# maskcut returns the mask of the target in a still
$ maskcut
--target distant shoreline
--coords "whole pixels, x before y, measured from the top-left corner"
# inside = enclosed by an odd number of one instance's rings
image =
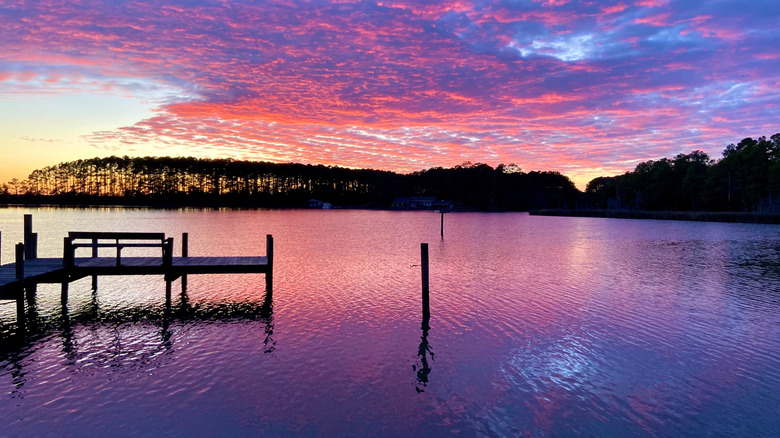
[[[532,216],[583,217],[601,218],[671,220],[710,222],[773,224],[780,224],[780,214],[739,212],[677,211],[608,210],[598,209],[531,209],[526,212]],[[313,208],[299,205],[277,204],[219,203],[153,202],[123,202],[105,203],[89,202],[85,203],[73,202],[14,202],[12,203],[0,203],[0,208],[21,208],[25,207],[42,208],[95,208],[184,209],[290,209],[323,210],[318,208]],[[387,206],[371,205],[355,206],[335,206],[332,210],[369,210],[392,211],[440,211],[433,209],[394,208]],[[463,212],[506,213],[525,213],[526,211],[481,210],[456,208],[446,210],[450,213]]]
[[[677,220],[686,221],[713,222],[746,223],[771,224],[780,224],[780,214],[737,212],[680,211],[649,211],[584,209],[580,210],[564,209],[538,209],[529,211],[529,215],[548,216],[587,217],[633,219]]]
[[[333,210],[419,211],[439,212],[443,209],[429,208],[404,208],[378,204],[360,205],[338,205],[328,208],[314,207],[298,204],[274,204],[235,202],[211,202],[207,203],[181,202],[150,202],[110,202],[106,203],[94,202],[0,202],[0,208],[69,208],[82,209],[98,208],[159,209],[163,210],[170,209],[265,209],[323,210]],[[460,208],[444,209],[446,213],[457,212],[479,212],[479,210]]]

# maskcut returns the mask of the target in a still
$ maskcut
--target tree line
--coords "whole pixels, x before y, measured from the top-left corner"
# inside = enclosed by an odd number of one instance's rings
[[[313,198],[339,206],[387,208],[399,197],[427,196],[454,202],[458,208],[485,211],[523,211],[535,209],[595,209],[633,211],[723,211],[780,213],[780,136],[780,132],[769,137],[746,138],[735,144],[727,145],[720,159],[713,159],[700,150],[638,164],[634,170],[617,176],[596,178],[589,182],[584,193],[579,191],[567,177],[557,172],[536,171],[524,172],[514,164],[493,167],[482,163],[466,163],[450,168],[437,167],[408,174],[369,169],[354,169],[332,166],[185,157],[119,157],[95,158],[65,162],[33,171],[26,180],[16,180],[0,185],[0,203],[25,202],[83,204],[207,205],[304,207]]]
[[[585,193],[586,203],[597,209],[661,211],[730,211],[776,213],[780,212],[780,132],[768,138],[763,136],[756,139],[748,137],[735,144],[729,144],[722,153],[722,158],[716,160],[699,150],[669,158],[648,161],[638,164],[634,170],[618,176],[597,178],[588,183]]]
[[[450,168],[433,168],[409,174],[369,169],[354,169],[332,166],[261,162],[227,159],[204,159],[189,157],[111,157],[64,162],[33,171],[25,181],[14,180],[0,187],[0,202],[53,202],[79,204],[91,203],[102,204],[113,203],[167,205],[285,206],[304,207],[312,198],[336,205],[383,208],[389,207],[397,197],[427,196],[452,201],[462,209],[519,211],[537,208],[573,208],[580,193],[568,178],[556,172],[524,172],[514,164],[493,167],[480,163],[466,163]]]

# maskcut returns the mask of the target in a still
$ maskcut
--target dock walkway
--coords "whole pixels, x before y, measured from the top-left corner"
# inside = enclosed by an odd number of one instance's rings
[[[68,283],[88,276],[123,275],[164,275],[169,282],[184,275],[201,274],[245,273],[260,273],[271,274],[271,266],[266,255],[252,257],[173,257],[171,266],[161,265],[159,257],[123,257],[121,266],[117,266],[115,257],[76,258],[73,268],[66,268],[62,258],[41,258],[24,261],[24,272],[23,279],[16,278],[16,262],[0,266],[0,300],[14,300],[18,298],[21,289],[33,284],[52,283]]]

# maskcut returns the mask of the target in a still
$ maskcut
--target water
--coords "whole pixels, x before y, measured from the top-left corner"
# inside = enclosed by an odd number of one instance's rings
[[[272,304],[266,301],[263,275],[190,276],[186,295],[175,284],[171,308],[165,308],[165,286],[161,277],[102,277],[96,294],[88,278],[72,283],[67,308],[60,306],[59,285],[40,285],[31,314],[31,329],[25,341],[13,344],[15,305],[0,303],[0,333],[5,344],[0,351],[0,436],[603,436],[778,436],[780,425],[780,227],[767,225],[699,223],[582,218],[533,217],[523,214],[446,214],[444,240],[439,238],[439,215],[431,212],[240,210],[46,209],[0,208],[3,262],[12,260],[12,243],[21,240],[23,213],[33,213],[40,244],[39,257],[61,256],[63,235],[70,230],[157,231],[176,237],[189,231],[191,255],[264,255],[265,233],[274,234],[276,261]],[[420,315],[420,242],[429,242],[431,265],[431,320],[426,326]]]

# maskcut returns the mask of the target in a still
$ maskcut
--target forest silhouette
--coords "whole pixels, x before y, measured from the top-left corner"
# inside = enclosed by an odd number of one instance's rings
[[[0,187],[0,201],[77,204],[202,205],[241,206],[304,207],[313,199],[343,207],[388,208],[398,197],[434,197],[455,202],[460,208],[479,210],[527,210],[533,208],[571,208],[580,193],[568,178],[556,172],[523,172],[514,165],[493,168],[488,165],[467,163],[451,168],[434,168],[410,174],[400,174],[386,171],[288,163],[284,164],[226,159],[212,159],[160,157],[112,157],[65,162],[33,171],[26,181],[13,181]]]
[[[635,170],[618,176],[597,178],[588,183],[585,193],[589,206],[595,209],[661,211],[726,211],[780,213],[780,132],[768,138],[762,136],[756,140],[748,137],[735,144],[729,144],[723,152],[721,159],[715,160],[699,150],[669,158],[647,161],[636,166]]]
[[[780,213],[780,137],[779,133],[770,137],[748,138],[726,147],[721,158],[716,160],[699,150],[673,157],[642,162],[633,170],[617,176],[597,178],[588,183],[585,192],[579,191],[567,177],[557,172],[545,171],[524,172],[515,164],[492,166],[482,163],[466,163],[450,168],[437,167],[408,174],[369,169],[355,169],[331,166],[185,157],[119,157],[95,158],[65,162],[35,170],[24,181],[14,180],[0,186],[0,203],[36,203],[78,205],[122,204],[130,205],[190,206],[305,207],[313,199],[343,207],[389,208],[398,197],[432,197],[453,202],[458,209],[486,211],[524,211],[538,209],[641,211],[723,211]]]

